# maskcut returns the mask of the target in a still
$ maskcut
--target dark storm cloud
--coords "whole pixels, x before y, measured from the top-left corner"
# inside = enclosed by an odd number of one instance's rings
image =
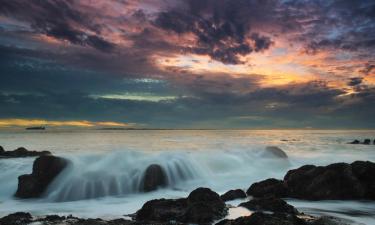
[[[85,46],[90,46],[102,51],[111,51],[114,49],[115,45],[105,40],[99,36],[100,32],[100,26],[92,22],[88,16],[74,8],[74,1],[70,0],[31,0],[29,1],[16,0],[12,1],[4,1],[0,6],[0,13],[30,23],[32,28],[36,31],[58,39],[70,41],[73,44],[77,44]],[[83,30],[89,30],[97,34],[90,34]]]
[[[197,54],[206,54],[219,61],[230,64],[237,64],[241,63],[238,55],[247,55],[254,51],[257,52],[265,50],[271,46],[272,42],[270,38],[255,32],[251,32],[249,19],[251,15],[245,15],[247,9],[252,5],[250,1],[195,1],[191,0],[187,2],[187,8],[177,8],[164,12],[160,13],[155,21],[155,25],[163,29],[173,31],[179,34],[193,33],[197,39],[196,46],[184,50],[193,52]]]
[[[353,77],[352,79],[351,77],[348,83],[348,86],[356,86],[361,84],[363,80],[363,78],[361,77]]]

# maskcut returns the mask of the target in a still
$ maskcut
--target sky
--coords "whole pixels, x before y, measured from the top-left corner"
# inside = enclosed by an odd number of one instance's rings
[[[371,0],[103,0],[0,0],[0,127],[46,126],[97,127],[249,129],[260,128],[375,129],[375,2]]]

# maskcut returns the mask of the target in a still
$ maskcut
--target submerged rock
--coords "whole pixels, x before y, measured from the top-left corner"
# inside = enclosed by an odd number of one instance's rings
[[[287,189],[283,181],[272,178],[266,180],[252,184],[249,188],[246,193],[254,197],[268,197],[272,196],[277,197],[286,197],[287,195]]]
[[[246,198],[247,195],[246,194],[243,190],[239,189],[234,189],[236,190],[231,190],[227,192],[220,196],[223,201],[228,201],[237,199]]]
[[[372,142],[371,141],[370,139],[365,139],[363,143],[363,144],[368,145]]]
[[[5,151],[0,145],[0,157],[5,158],[10,158],[29,157],[33,157],[37,156],[50,155],[51,153],[52,152],[46,151],[30,151],[23,147],[20,147],[12,151]]]
[[[41,196],[48,186],[59,173],[68,165],[68,161],[63,158],[50,155],[46,156],[41,156],[36,159],[33,164],[33,169],[31,174],[22,175],[18,177],[18,188],[15,196],[21,198],[33,198]]]
[[[242,203],[238,206],[244,207],[252,211],[268,211],[280,213],[297,214],[298,212],[293,206],[288,204],[288,203],[281,199],[273,197],[269,197],[267,198],[261,198],[253,199],[247,202]]]
[[[167,179],[166,175],[161,166],[156,164],[151,164],[146,170],[143,179],[143,191],[147,192],[155,190],[159,187],[162,187],[167,185]]]
[[[280,148],[276,146],[267,146],[265,149],[264,153],[263,151],[263,156],[269,157],[284,158],[288,158],[287,154]]]
[[[190,193],[190,194],[187,198],[175,199],[164,199],[152,200],[145,203],[141,209],[136,212],[136,221],[151,221],[164,222],[173,221],[193,223],[209,223],[226,215],[226,207],[224,202],[223,202],[218,194],[207,188],[198,188]]]
[[[356,140],[353,141],[348,143],[349,144],[360,144],[360,141],[356,139]]]
[[[215,224],[217,225],[306,225],[305,221],[301,219],[294,215],[280,213],[276,214],[268,214],[260,212],[256,212],[252,214],[252,215],[244,217],[240,217],[234,220],[225,220],[221,221],[218,223]]]

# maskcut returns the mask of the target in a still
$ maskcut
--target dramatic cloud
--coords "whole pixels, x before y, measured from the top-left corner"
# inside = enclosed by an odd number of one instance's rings
[[[375,100],[375,2],[370,0],[351,1],[347,0],[314,1],[286,0],[141,0],[137,1],[99,0],[13,0],[1,2],[0,8],[0,124],[12,125],[46,123],[52,125],[113,126],[117,124],[144,127],[229,128],[315,127],[320,128],[374,128]]]

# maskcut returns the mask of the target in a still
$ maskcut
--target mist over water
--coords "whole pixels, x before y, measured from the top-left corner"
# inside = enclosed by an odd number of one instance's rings
[[[157,198],[171,198],[184,197],[197,187],[208,187],[221,194],[231,189],[240,188],[245,190],[254,182],[273,177],[281,179],[288,170],[305,164],[324,165],[336,162],[352,162],[356,160],[366,160],[375,161],[375,145],[349,145],[345,143],[356,139],[375,138],[375,131],[340,131],[294,130],[252,131],[241,130],[179,131],[48,131],[44,132],[8,131],[0,131],[0,145],[9,150],[22,146],[34,150],[48,150],[59,156],[69,159],[70,164],[49,187],[43,198],[36,200],[19,200],[12,197],[17,188],[17,176],[31,172],[34,158],[6,159],[0,160],[0,216],[19,211],[29,211],[35,214],[72,214],[78,216],[111,218],[133,213],[149,200]],[[375,223],[375,202],[345,202],[345,208],[342,201],[329,201],[315,202],[291,200],[289,202],[303,211],[317,215],[324,214],[334,215],[361,223]],[[159,164],[167,174],[167,187],[148,193],[140,193],[145,171],[150,164]],[[288,159],[273,158],[264,155],[264,148],[271,145],[280,146],[288,155]]]

